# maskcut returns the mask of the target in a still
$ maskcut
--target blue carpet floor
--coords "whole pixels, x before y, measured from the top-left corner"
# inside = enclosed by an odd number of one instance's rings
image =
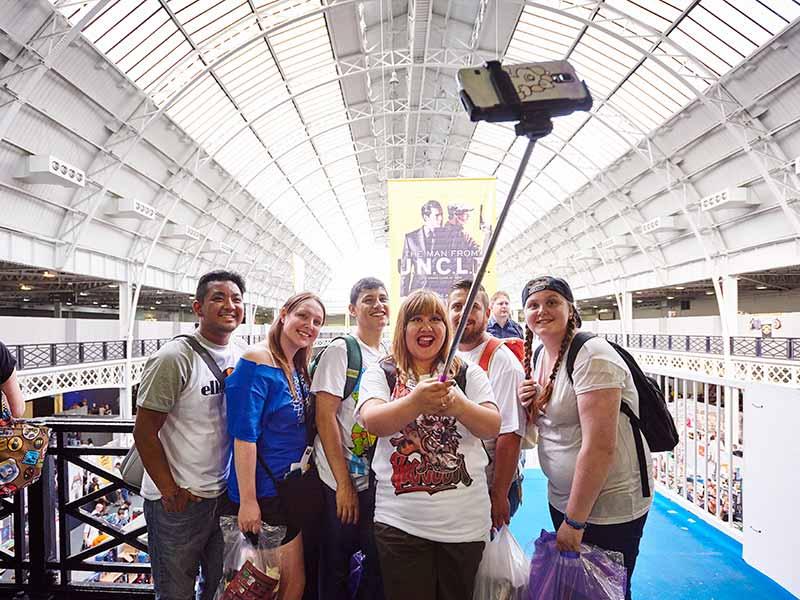
[[[741,557],[741,545],[663,497],[657,495],[646,524],[633,581],[633,596],[635,600],[790,600],[796,597],[749,565]],[[524,503],[513,519],[511,529],[519,543],[529,556],[533,551],[533,543],[542,529],[552,530],[546,499],[546,481],[540,469],[525,469]]]

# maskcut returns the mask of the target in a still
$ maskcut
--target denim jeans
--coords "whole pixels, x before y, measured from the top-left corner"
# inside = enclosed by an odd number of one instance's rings
[[[631,580],[639,551],[639,547],[648,512],[644,515],[632,521],[611,525],[599,525],[589,524],[583,536],[583,542],[595,545],[601,548],[622,553],[627,574],[626,595],[626,600],[631,600]],[[563,521],[565,515],[549,504],[550,514],[556,532]]]
[[[219,524],[219,511],[224,496],[189,503],[182,513],[170,513],[165,511],[161,501],[144,500],[144,514],[148,527],[148,550],[151,564],[156,600],[190,600],[195,598],[195,584],[199,571],[200,578],[196,596],[198,600],[212,600],[221,577],[224,543]]]
[[[364,559],[361,578],[356,598],[367,600],[383,600],[383,590],[378,556],[374,538],[373,525],[375,491],[374,487],[358,493],[359,507],[359,520],[357,524],[343,525],[336,513],[336,492],[327,486],[323,485],[325,503],[322,521],[320,555],[319,582],[319,599],[324,600],[350,600],[351,596],[348,592],[348,583],[351,556],[360,549],[364,554]]]

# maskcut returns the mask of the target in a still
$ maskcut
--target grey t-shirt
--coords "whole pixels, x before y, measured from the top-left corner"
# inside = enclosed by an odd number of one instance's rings
[[[158,434],[176,484],[201,497],[214,498],[225,492],[230,443],[226,423],[224,396],[218,381],[199,354],[192,349],[187,340],[179,338],[166,344],[147,360],[140,383],[137,403],[140,407],[167,414],[166,420]],[[226,346],[219,346],[207,340],[196,330],[193,335],[209,352],[225,375],[231,372],[244,349],[238,340],[233,340]],[[148,500],[158,500],[162,495],[146,471],[142,482],[141,495]]]

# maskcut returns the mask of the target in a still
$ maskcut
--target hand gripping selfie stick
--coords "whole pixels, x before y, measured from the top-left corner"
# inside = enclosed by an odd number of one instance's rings
[[[470,99],[468,89],[461,90],[462,102],[469,113],[471,120],[505,121],[518,120],[515,129],[516,136],[527,136],[528,141],[510,189],[468,294],[459,323],[452,341],[440,380],[444,383],[448,378],[448,373],[467,323],[466,317],[473,305],[499,236],[537,140],[551,133],[553,127],[551,117],[569,114],[576,110],[589,110],[592,105],[592,98],[585,84],[581,84],[586,95],[579,100],[569,99],[554,103],[551,98],[544,107],[535,101],[520,101],[519,87],[515,87],[507,71],[501,68],[500,63],[492,60],[486,64],[495,91],[502,102],[502,109],[489,116],[477,109]]]

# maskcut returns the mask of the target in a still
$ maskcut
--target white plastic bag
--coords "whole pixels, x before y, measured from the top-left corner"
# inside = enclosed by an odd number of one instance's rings
[[[476,575],[473,600],[524,600],[526,596],[529,574],[529,565],[524,552],[511,533],[507,526],[503,526],[493,540],[486,544],[481,562]]]
[[[236,516],[224,516],[219,519],[225,544],[223,560],[223,575],[215,595],[215,600],[239,597],[234,591],[227,589],[245,564],[249,561],[252,566],[266,576],[266,578],[256,578],[265,589],[262,597],[266,600],[276,597],[280,578],[278,549],[286,533],[286,526],[273,526],[262,522],[262,527],[256,541],[254,534],[247,536],[239,530]],[[273,589],[272,580],[276,581]]]

